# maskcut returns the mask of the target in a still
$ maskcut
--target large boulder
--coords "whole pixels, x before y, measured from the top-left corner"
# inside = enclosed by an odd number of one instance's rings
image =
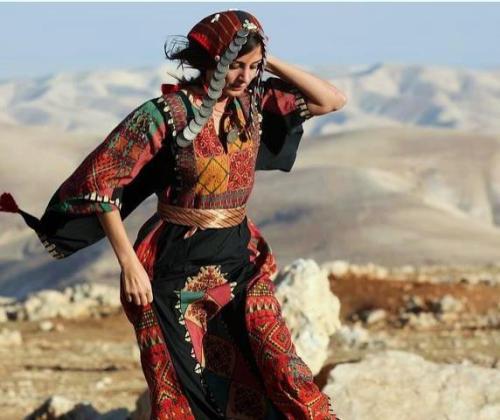
[[[340,328],[340,303],[338,298],[331,292],[326,270],[321,269],[313,259],[298,259],[280,271],[275,281],[277,288],[276,295],[282,306],[282,311],[292,336],[298,354],[308,365],[314,375],[319,372],[327,358],[330,336]]]
[[[332,400],[334,411],[341,419],[385,419],[428,420],[468,418],[478,420],[493,420],[500,419],[500,373],[498,369],[487,368],[465,364],[445,364],[430,362],[420,356],[402,351],[390,350],[368,355],[359,363],[347,363],[336,366],[330,373],[328,382],[323,390]]]
[[[36,292],[30,293],[24,301],[8,300],[0,296],[0,322],[4,322],[10,320],[22,320],[39,321],[57,317],[68,319],[84,318],[96,315],[107,315],[116,311],[121,307],[120,296],[118,287],[95,283],[81,283],[66,288],[62,291],[49,289],[41,290]]]

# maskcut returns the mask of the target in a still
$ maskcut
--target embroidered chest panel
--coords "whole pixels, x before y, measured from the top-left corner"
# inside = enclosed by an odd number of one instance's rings
[[[247,201],[253,188],[256,159],[260,140],[260,126],[258,118],[254,118],[254,123],[249,127],[248,136],[239,135],[234,142],[223,142],[216,133],[213,120],[211,117],[193,142],[187,147],[179,147],[175,141],[175,137],[185,126],[192,114],[191,105],[182,94],[168,94],[162,98],[165,105],[164,111],[171,135],[168,140],[171,144],[171,149],[175,157],[175,185],[162,193],[160,200],[168,203],[190,208],[229,208],[244,205]],[[242,114],[247,118],[249,114],[249,100],[246,96],[240,100]]]

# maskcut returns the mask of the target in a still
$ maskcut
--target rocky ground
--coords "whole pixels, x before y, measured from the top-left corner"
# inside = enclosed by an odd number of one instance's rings
[[[356,393],[346,394],[353,381],[354,366],[387,365],[391,369],[407,369],[397,364],[404,360],[420,372],[438,372],[451,366],[469,368],[464,374],[457,371],[457,381],[466,381],[473,371],[475,384],[480,376],[490,383],[497,378],[500,370],[500,286],[497,282],[475,281],[452,276],[446,280],[408,275],[404,278],[384,273],[380,275],[380,269],[355,270],[339,263],[323,267],[329,275],[330,290],[340,299],[340,326],[330,338],[326,359],[316,378],[318,385],[329,389],[344,414],[343,419],[364,419],[367,411],[356,406]],[[37,297],[23,304],[4,300],[0,314],[0,419],[21,419],[33,412],[52,396],[60,396],[70,400],[59,404],[88,403],[89,415],[79,418],[126,419],[136,407],[136,401],[146,387],[140,366],[133,330],[117,302],[112,290],[107,292],[102,288],[67,290],[65,294]],[[494,419],[500,404],[498,396],[482,395],[489,405],[475,418]],[[44,302],[59,300],[59,310],[48,310]],[[424,418],[455,418],[448,413]],[[392,414],[386,409],[385,418],[401,418]],[[455,373],[445,371],[447,381]],[[32,418],[54,418],[40,415]],[[65,305],[65,299],[72,303]]]

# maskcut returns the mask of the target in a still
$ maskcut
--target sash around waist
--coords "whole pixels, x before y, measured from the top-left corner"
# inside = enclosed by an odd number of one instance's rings
[[[200,209],[186,208],[172,205],[159,201],[157,209],[158,213],[162,219],[172,223],[204,229],[209,228],[223,228],[236,226],[242,222],[246,215],[246,206],[242,206],[234,208],[216,209]]]

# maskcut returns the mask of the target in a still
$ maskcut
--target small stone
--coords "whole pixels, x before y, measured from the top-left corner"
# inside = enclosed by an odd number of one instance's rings
[[[386,319],[387,315],[386,311],[383,309],[377,309],[370,311],[366,317],[366,324],[370,325],[382,321]]]
[[[0,347],[15,346],[21,345],[23,341],[22,336],[20,332],[16,330],[12,330],[5,328],[3,328],[0,332]]]
[[[389,271],[387,268],[379,266],[376,266],[373,273],[375,278],[379,280],[384,280],[388,278]]]
[[[422,312],[417,314],[412,314],[411,313],[407,324],[417,329],[428,329],[433,327],[437,325],[437,321],[433,314],[426,312]]]
[[[462,311],[464,307],[463,302],[459,300],[448,294],[441,299],[440,298],[439,305],[440,311],[444,313],[451,312],[458,312]]]
[[[338,278],[342,277],[348,274],[350,270],[350,266],[348,262],[341,260],[335,260],[335,261],[324,264],[320,267],[328,272],[328,273],[333,275]]]
[[[425,307],[425,304],[423,300],[420,296],[412,295],[411,294],[405,305],[405,309],[411,312],[418,312],[422,311]]]
[[[40,321],[39,326],[40,330],[45,331],[50,331],[54,329],[54,325],[50,320],[46,320],[41,322]]]
[[[6,308],[0,307],[0,323],[5,322],[9,321],[8,320],[7,312]]]
[[[99,390],[105,388],[112,383],[112,379],[110,377],[106,376],[104,377],[96,383],[95,387]]]
[[[370,337],[368,330],[362,327],[360,323],[355,323],[353,326],[343,325],[340,328],[335,334],[339,339],[350,347],[360,347],[369,343]]]

